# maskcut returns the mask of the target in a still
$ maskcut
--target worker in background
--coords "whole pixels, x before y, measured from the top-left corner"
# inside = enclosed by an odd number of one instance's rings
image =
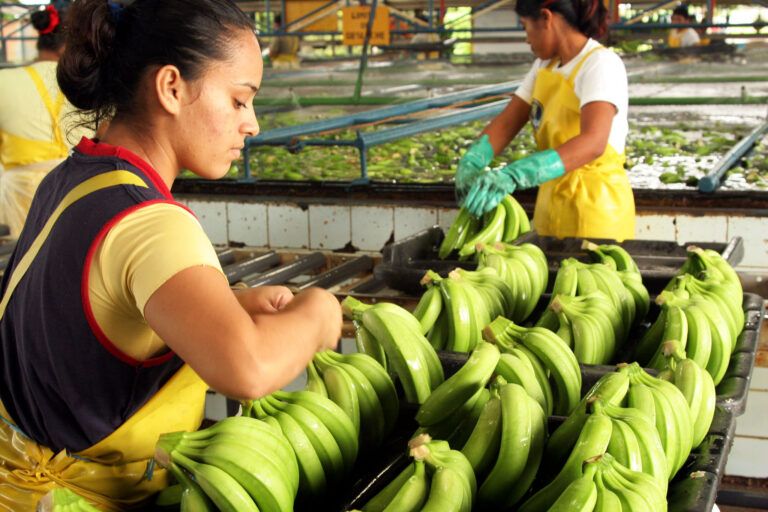
[[[282,34],[273,37],[269,47],[269,55],[273,67],[277,69],[298,69],[300,65],[298,53],[300,49],[300,38],[294,35]],[[282,26],[282,16],[277,13],[274,17],[275,31],[281,30]]]
[[[675,28],[670,30],[667,43],[670,48],[683,48],[700,45],[700,36],[691,26],[684,28]],[[674,9],[671,18],[672,24],[690,24],[696,20],[689,13],[687,5],[681,4]]]
[[[496,207],[505,195],[521,189],[539,187],[533,222],[536,230],[543,235],[562,237],[590,237],[622,240],[634,237],[635,213],[633,194],[624,166],[624,154],[627,131],[628,90],[626,70],[620,58],[596,41],[606,32],[607,15],[602,0],[518,0],[515,9],[525,30],[527,41],[537,59],[503,112],[493,119],[460,160],[456,177],[457,193],[472,214],[480,215]],[[486,167],[510,142],[530,119],[539,151],[498,170],[486,172]]]
[[[29,65],[0,71],[0,167],[3,171],[0,175],[0,222],[9,225],[12,236],[17,237],[20,233],[37,187],[46,174],[66,157],[71,147],[65,134],[65,123],[73,124],[73,119],[67,115],[73,110],[60,91],[56,82],[56,72],[57,62],[64,48],[64,25],[62,16],[52,4],[43,10],[32,12],[31,23],[39,35],[37,42],[38,57]]]
[[[168,192],[183,167],[206,179],[221,178],[240,155],[244,138],[259,133],[252,102],[262,79],[262,58],[251,20],[230,0],[136,0],[126,6],[103,0],[78,0],[69,7],[70,28],[57,72],[59,85],[71,103],[92,119],[112,119],[101,141],[83,138],[72,154],[43,180],[3,279],[0,306],[0,346],[3,370],[0,376],[0,510],[33,511],[39,497],[56,486],[65,486],[105,510],[122,510],[141,503],[168,484],[166,472],[156,466],[150,480],[146,471],[161,432],[197,430],[203,417],[205,392],[210,387],[233,399],[257,399],[286,385],[301,373],[316,352],[337,346],[343,317],[336,297],[317,287],[294,295],[286,287],[268,286],[232,291],[199,221]]]

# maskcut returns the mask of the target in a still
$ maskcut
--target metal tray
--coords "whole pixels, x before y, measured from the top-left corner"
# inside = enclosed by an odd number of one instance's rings
[[[441,227],[433,227],[384,247],[382,262],[374,268],[374,276],[384,281],[389,287],[418,296],[423,291],[419,281],[427,270],[434,270],[443,275],[458,266],[472,269],[477,266],[473,261],[461,262],[457,260],[440,260],[437,256],[437,250],[445,234]],[[641,272],[645,284],[651,294],[659,293],[675,275],[687,258],[686,246],[693,245],[718,251],[733,266],[739,265],[744,255],[744,246],[742,237],[735,236],[727,243],[692,242],[681,246],[675,242],[648,240],[628,240],[620,243],[634,258]],[[532,243],[540,247],[547,257],[550,271],[550,286],[559,267],[559,263],[563,258],[573,257],[586,262],[590,259],[581,248],[583,238],[568,238],[560,239],[538,235],[534,230],[518,238],[513,244]],[[617,243],[613,240],[589,239],[596,243]]]

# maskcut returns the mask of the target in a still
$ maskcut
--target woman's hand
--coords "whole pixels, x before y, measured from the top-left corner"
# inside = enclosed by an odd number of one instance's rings
[[[273,313],[282,310],[294,297],[293,293],[286,286],[257,286],[259,287],[235,290],[235,294],[238,300],[243,307],[249,314],[254,315],[268,313]]]

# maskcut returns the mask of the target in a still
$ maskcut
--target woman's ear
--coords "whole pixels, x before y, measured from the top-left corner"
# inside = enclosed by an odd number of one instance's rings
[[[554,19],[554,14],[550,9],[544,8],[540,10],[540,15],[539,19],[543,28],[548,29],[552,28],[552,24]]]
[[[184,81],[178,68],[172,65],[164,65],[156,72],[154,82],[157,98],[162,108],[172,115],[177,115],[180,111],[182,103],[183,90],[188,84]]]

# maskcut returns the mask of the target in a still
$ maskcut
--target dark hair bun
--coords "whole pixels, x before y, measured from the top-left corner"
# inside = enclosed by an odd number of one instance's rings
[[[39,32],[46,29],[50,26],[51,20],[50,12],[46,10],[41,10],[31,13],[31,22],[34,28]]]

